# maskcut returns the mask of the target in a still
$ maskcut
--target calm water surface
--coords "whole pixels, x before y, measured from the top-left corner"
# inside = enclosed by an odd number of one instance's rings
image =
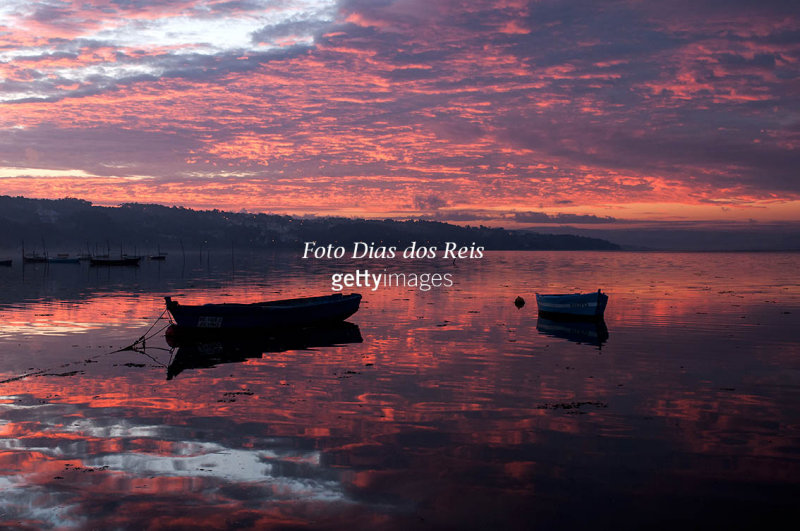
[[[146,333],[162,312],[164,294],[183,302],[250,301],[329,293],[331,272],[396,270],[398,262],[297,261],[296,253],[249,256],[171,254],[165,263],[148,262],[137,268],[100,269],[74,265],[0,267],[0,522],[13,527],[125,529],[184,527],[238,528],[523,529],[756,525],[773,516],[795,516],[800,471],[800,254],[495,252],[478,261],[415,263],[407,271],[452,272],[455,286],[423,292],[413,288],[359,289],[365,298],[351,325],[293,336],[168,344],[163,331],[148,341],[144,352],[114,352]],[[534,293],[598,289],[611,295],[603,326],[537,320]],[[528,302],[519,310],[512,303],[518,294]]]

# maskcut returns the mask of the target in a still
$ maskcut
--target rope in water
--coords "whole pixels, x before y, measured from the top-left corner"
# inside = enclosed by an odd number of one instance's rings
[[[65,368],[78,363],[84,363],[108,355],[125,351],[133,351],[147,355],[139,346],[145,347],[146,341],[158,335],[172,324],[171,318],[167,316],[168,323],[150,335],[150,333],[160,320],[164,320],[168,309],[165,309],[144,334],[131,344],[123,348],[99,354],[85,359],[81,362],[69,362],[58,366],[34,371],[13,377],[4,380],[0,380],[0,384],[10,383],[34,376],[48,375],[49,372],[59,368]]]
[[[147,339],[149,339],[157,335],[171,324],[172,324],[171,318],[168,318],[169,320],[168,324],[163,327],[152,335],[148,336],[149,332],[154,328],[159,321],[163,319],[168,310],[166,308],[161,314],[144,334],[132,344],[128,346],[113,352],[119,352],[129,350],[136,350],[137,346],[140,344],[144,345]]]

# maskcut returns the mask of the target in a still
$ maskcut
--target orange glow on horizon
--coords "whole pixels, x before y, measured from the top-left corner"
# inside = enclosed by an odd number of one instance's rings
[[[664,35],[687,31],[686,26],[719,28],[729,24],[739,37],[735,43],[717,31],[665,49],[642,50],[648,64],[662,65],[643,78],[636,73],[642,58],[595,53],[603,40],[596,35],[575,35],[563,61],[544,60],[527,42],[552,32],[559,39],[559,24],[541,25],[530,15],[537,7],[498,0],[484,29],[450,23],[452,6],[430,7],[427,25],[412,24],[417,11],[404,4],[340,12],[337,25],[305,48],[255,59],[256,51],[237,53],[231,65],[201,60],[193,75],[161,75],[202,42],[133,43],[126,40],[77,45],[67,53],[55,53],[45,38],[10,30],[12,60],[0,61],[0,74],[21,88],[4,99],[1,121],[10,142],[0,182],[0,193],[33,197],[80,197],[104,206],[139,201],[206,209],[392,217],[435,216],[452,211],[575,213],[657,221],[684,219],[797,221],[800,195],[789,178],[800,137],[780,122],[784,84],[781,72],[796,65],[794,44],[763,39],[775,28],[791,32],[795,22],[737,16],[688,21],[661,15],[649,18]],[[66,10],[61,19],[24,18],[25,24],[67,39],[121,24],[121,19],[103,19],[103,10],[93,5]],[[115,7],[125,20],[158,21],[182,14],[180,6]],[[14,174],[14,168],[43,168],[35,175]],[[460,15],[474,15],[476,8],[463,4]],[[297,38],[292,32],[277,39],[280,45]],[[708,119],[719,120],[717,128],[703,126]],[[110,71],[104,85],[93,78]],[[486,224],[505,223],[501,216]]]

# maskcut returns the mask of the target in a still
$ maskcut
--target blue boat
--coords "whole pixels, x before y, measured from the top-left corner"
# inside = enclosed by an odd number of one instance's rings
[[[602,318],[608,302],[608,296],[598,289],[597,292],[591,293],[559,294],[541,294],[537,293],[536,297],[539,313],[547,316],[592,319],[598,319]]]
[[[179,328],[213,331],[218,330],[273,329],[287,327],[295,327],[343,321],[358,311],[362,295],[356,293],[345,295],[338,293],[324,296],[289,299],[247,304],[232,303],[193,305],[181,305],[170,297],[165,297],[167,309]]]

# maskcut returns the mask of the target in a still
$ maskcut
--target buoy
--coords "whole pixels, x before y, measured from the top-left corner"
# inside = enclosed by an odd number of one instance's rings
[[[517,296],[514,302],[515,305],[518,309],[523,307],[525,305],[525,301],[521,296]]]

